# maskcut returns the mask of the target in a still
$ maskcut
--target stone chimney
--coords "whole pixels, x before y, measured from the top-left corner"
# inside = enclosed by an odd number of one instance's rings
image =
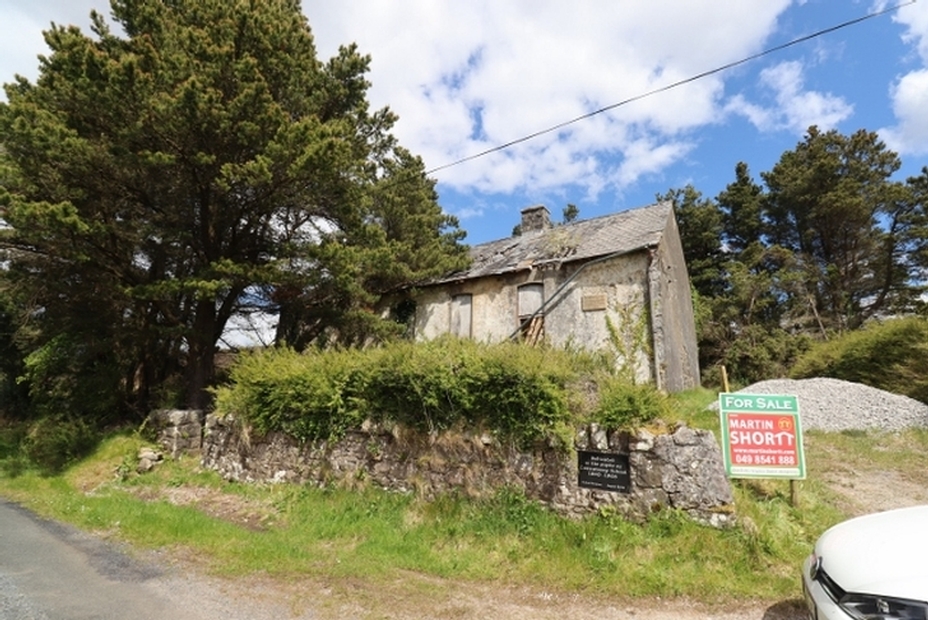
[[[543,205],[538,205],[526,208],[521,211],[521,233],[523,234],[535,231],[545,230],[552,227],[549,210]]]

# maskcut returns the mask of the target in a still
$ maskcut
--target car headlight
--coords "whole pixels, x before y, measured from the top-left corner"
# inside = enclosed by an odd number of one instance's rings
[[[859,620],[928,620],[928,605],[924,602],[861,594],[847,593],[838,602],[839,606],[845,610],[852,617]]]

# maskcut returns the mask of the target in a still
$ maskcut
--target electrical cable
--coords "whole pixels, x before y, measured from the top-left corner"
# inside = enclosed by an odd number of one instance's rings
[[[652,90],[604,107],[550,127],[463,158],[425,171],[426,176],[506,149],[614,109],[724,71],[790,47],[839,30],[898,10],[908,5],[915,4],[916,0],[910,0],[885,9],[829,27],[735,61]]]

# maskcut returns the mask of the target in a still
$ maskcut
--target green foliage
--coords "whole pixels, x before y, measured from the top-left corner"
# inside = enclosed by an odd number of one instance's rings
[[[791,367],[799,356],[811,346],[812,341],[808,336],[801,334],[792,334],[783,330],[770,330],[762,325],[749,325],[741,328],[735,337],[727,342],[717,343],[715,365],[703,369],[702,378],[703,384],[722,387],[720,365],[725,365],[729,383],[733,386],[741,386],[768,379],[788,376]]]
[[[559,425],[569,420],[567,385],[577,377],[575,358],[583,356],[555,349],[524,346],[516,342],[484,348],[485,356],[480,366],[466,379],[474,398],[472,422],[496,430],[505,437],[515,438],[525,442],[539,440],[553,432]]]
[[[386,425],[398,424],[424,432],[445,430],[458,425],[486,428],[516,442],[533,442],[556,432],[570,417],[568,385],[578,377],[577,367],[592,364],[577,354],[510,343],[492,346],[450,337],[424,343],[397,342],[377,349],[309,351],[299,354],[291,350],[277,349],[245,356],[232,368],[230,384],[217,389],[217,411],[243,417],[261,432],[284,431],[302,440],[326,439],[339,436],[367,419]]]
[[[887,149],[876,133],[860,130],[846,137],[833,129],[824,133],[813,126],[795,149],[785,152],[772,170],[761,175],[768,188],[764,212],[768,243],[790,251],[796,258],[797,274],[801,274],[790,300],[796,312],[795,318],[805,329],[841,331],[858,328],[871,318],[895,305],[911,302],[915,290],[906,284],[917,275],[911,262],[905,259],[906,229],[910,224],[915,205],[906,187],[889,179],[901,164],[897,154]]]
[[[917,482],[924,480],[928,465],[928,432],[914,431],[896,434],[813,433],[805,437],[811,477],[802,483],[799,508],[791,505],[789,481],[742,481],[733,485],[740,524],[722,531],[702,526],[675,511],[662,510],[641,526],[608,511],[582,519],[563,519],[512,488],[478,499],[451,494],[426,502],[412,496],[367,489],[318,488],[314,486],[233,484],[201,471],[193,459],[165,463],[150,474],[118,480],[112,474],[139,445],[126,437],[108,438],[92,456],[53,478],[26,471],[13,478],[0,469],[0,494],[43,514],[147,548],[180,549],[196,555],[203,568],[230,576],[255,575],[286,581],[319,579],[329,583],[348,582],[343,599],[356,610],[358,583],[383,594],[412,579],[421,586],[403,590],[404,596],[385,596],[389,610],[379,607],[370,615],[404,615],[395,608],[397,599],[427,605],[434,600],[440,578],[533,587],[564,597],[591,594],[608,597],[680,597],[710,605],[754,604],[802,597],[796,571],[817,537],[828,527],[846,517],[847,487],[829,487],[824,481],[849,468],[866,476],[879,472]],[[216,516],[216,505],[247,508],[247,512],[265,514],[258,531],[235,522],[234,510]],[[162,497],[181,488],[191,496],[213,498],[200,506],[142,499]],[[687,394],[694,408],[705,409],[714,394]]]
[[[762,187],[755,183],[750,174],[747,164],[740,162],[736,165],[735,173],[736,179],[721,192],[717,199],[718,207],[722,214],[724,238],[730,252],[737,254],[742,252],[761,239],[765,231],[765,225],[762,215],[764,191]]]
[[[798,355],[808,348],[810,340],[859,328],[875,317],[910,313],[919,309],[928,235],[928,169],[902,183],[890,180],[901,161],[873,132],[860,130],[848,135],[811,127],[794,149],[784,152],[772,170],[760,173],[764,185],[755,182],[743,161],[735,166],[735,178],[714,200],[704,200],[694,187],[669,191],[659,198],[673,200],[690,279],[697,296],[697,334],[703,382],[719,385],[719,366],[726,366],[733,383],[745,384],[786,374]]]
[[[200,408],[209,404],[205,389],[213,382],[215,345],[233,315],[256,310],[281,309],[279,337],[298,349],[323,339],[348,345],[391,336],[391,326],[370,310],[381,293],[465,264],[467,255],[456,219],[443,213],[421,160],[400,147],[390,132],[397,118],[388,109],[371,110],[367,99],[369,58],[348,45],[327,61],[317,58],[313,35],[297,2],[291,0],[179,2],[113,0],[114,27],[96,14],[90,35],[74,27],[53,27],[45,34],[50,50],[35,85],[23,79],[7,86],[7,102],[0,102],[0,202],[5,226],[0,234],[6,280],[19,305],[17,333],[31,352],[62,339],[92,343],[108,354],[126,389],[118,397],[145,412],[162,384],[183,371],[185,405]],[[62,381],[93,376],[97,356],[79,356]]]
[[[825,376],[860,383],[891,392],[904,395],[928,403],[928,318],[912,317],[869,324],[866,328],[817,344],[797,361],[791,371],[791,377],[798,378]]]
[[[356,353],[332,350],[325,353],[300,355],[290,349],[278,348],[243,354],[230,371],[230,385],[218,388],[216,402],[217,412],[241,416],[262,433],[280,431],[304,440],[336,438],[363,421],[358,401],[360,380]]]
[[[26,458],[22,450],[22,446],[28,431],[28,424],[18,419],[7,419],[0,413],[0,471],[9,476],[16,476],[22,473],[28,466]]]
[[[476,363],[476,350],[463,341],[451,337],[434,342],[421,344],[401,342],[367,353],[368,359],[364,365],[366,369],[363,390],[366,415],[379,422],[400,424],[421,431],[445,430],[468,417],[474,406],[473,397],[465,378]]]
[[[599,384],[599,404],[592,416],[593,420],[608,429],[624,429],[637,427],[657,419],[668,420],[672,415],[671,404],[667,397],[650,384],[633,384],[617,377],[607,377]]]
[[[636,383],[636,370],[641,359],[651,355],[651,340],[649,336],[649,318],[643,304],[632,300],[623,305],[617,305],[614,309],[616,320],[607,315],[605,319],[611,350],[615,357],[614,362],[617,368],[617,374],[629,383]]]
[[[711,390],[705,387],[699,387],[669,395],[670,406],[679,420],[684,421],[689,427],[715,431],[719,431],[719,417],[717,411],[706,406],[707,403],[715,402],[720,390]]]
[[[24,365],[24,374],[18,379],[29,386],[31,402],[36,414],[41,417],[56,417],[64,415],[73,418],[84,418],[90,424],[97,424],[119,418],[122,412],[119,408],[122,374],[111,350],[103,350],[104,343],[89,341],[78,341],[62,336],[50,341],[27,356]]]
[[[82,419],[75,417],[61,415],[44,417],[31,424],[21,446],[24,454],[30,462],[46,473],[58,473],[67,465],[90,453],[99,440],[99,434],[95,429]]]
[[[15,310],[11,300],[0,292],[0,418],[7,416],[22,419],[29,417],[31,412],[28,394],[28,385],[19,379],[23,375],[25,355],[16,341],[16,329]]]
[[[580,212],[578,207],[575,204],[569,203],[562,209],[562,221],[565,225],[575,221],[578,217]]]

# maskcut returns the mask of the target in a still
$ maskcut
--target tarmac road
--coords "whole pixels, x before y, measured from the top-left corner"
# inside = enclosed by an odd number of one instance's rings
[[[106,620],[161,620],[168,618],[179,620],[201,620],[189,610],[180,608],[149,584],[162,575],[160,568],[135,560],[115,547],[60,524],[40,519],[22,508],[0,499],[0,617],[4,620],[76,620],[83,619]]]
[[[310,620],[318,618],[311,605],[293,606],[290,593],[248,580],[227,581],[194,574],[184,566],[175,567],[172,563],[140,559],[112,543],[64,524],[40,518],[27,510],[0,498],[0,620]]]
[[[297,584],[297,590],[250,580],[223,581],[196,575],[184,567],[139,559],[109,542],[66,525],[38,518],[32,513],[0,498],[0,620],[320,620],[324,618],[351,619],[373,617],[430,620],[451,617],[464,619],[503,618],[514,620],[572,618],[578,620],[797,620],[807,618],[805,612],[790,604],[761,604],[724,611],[704,611],[685,602],[640,601],[611,604],[601,601],[537,599],[502,586],[466,584],[459,588],[443,590],[441,596],[417,593],[430,599],[423,608],[409,608],[421,600],[404,601],[407,590],[400,588],[401,596],[387,592],[352,600],[332,600],[326,604],[326,587],[317,583]]]

